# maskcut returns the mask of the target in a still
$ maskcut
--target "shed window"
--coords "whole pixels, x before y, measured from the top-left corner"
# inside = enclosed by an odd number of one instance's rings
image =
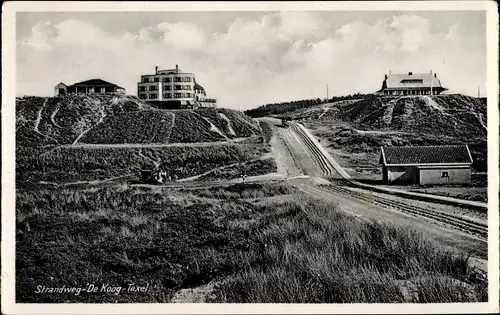
[[[449,178],[449,173],[447,172],[442,172],[441,177],[444,178]]]

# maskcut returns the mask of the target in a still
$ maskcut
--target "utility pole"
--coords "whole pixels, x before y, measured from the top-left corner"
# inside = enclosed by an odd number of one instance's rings
[[[328,83],[326,86],[326,100],[328,101],[329,100],[329,96]]]
[[[478,98],[480,98],[480,87],[478,84]]]
[[[430,87],[431,97],[433,94],[433,83],[432,70],[430,70]]]

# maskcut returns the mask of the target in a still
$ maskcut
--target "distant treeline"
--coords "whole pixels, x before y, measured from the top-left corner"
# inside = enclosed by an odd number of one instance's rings
[[[350,95],[342,96],[336,96],[329,99],[328,100],[319,98],[277,103],[272,103],[263,105],[257,108],[244,111],[247,115],[254,118],[267,116],[274,115],[280,115],[289,112],[321,104],[346,100],[357,99],[364,99],[370,97],[376,97],[372,94],[362,94],[359,93]]]

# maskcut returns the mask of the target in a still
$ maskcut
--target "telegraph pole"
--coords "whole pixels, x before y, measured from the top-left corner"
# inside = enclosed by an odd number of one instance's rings
[[[433,83],[432,70],[430,70],[430,87],[431,97],[433,94]]]

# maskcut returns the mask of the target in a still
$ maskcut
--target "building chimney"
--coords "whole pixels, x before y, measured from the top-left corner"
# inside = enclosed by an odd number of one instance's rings
[[[387,80],[388,76],[389,75],[385,74],[385,80]]]
[[[157,64],[155,67],[155,74],[158,74],[158,70],[159,66]]]
[[[176,73],[179,73],[179,68],[177,64],[176,65]]]
[[[408,75],[411,76],[412,74],[412,72],[409,72]]]

